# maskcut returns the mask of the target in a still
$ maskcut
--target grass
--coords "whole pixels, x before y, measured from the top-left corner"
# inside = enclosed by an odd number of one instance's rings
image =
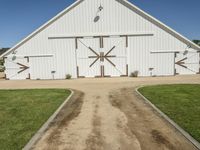
[[[173,120],[180,126],[185,130],[198,141],[200,142],[200,85],[190,85],[187,84],[183,85],[166,85],[150,86],[144,87],[139,89],[140,94],[141,93],[147,98],[156,106]]]
[[[34,89],[32,90],[0,90],[0,149],[7,150],[21,150],[34,134],[48,119],[70,94],[70,91],[62,89]]]

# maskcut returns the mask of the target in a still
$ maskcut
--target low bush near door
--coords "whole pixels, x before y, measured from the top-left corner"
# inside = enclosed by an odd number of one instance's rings
[[[67,80],[71,79],[73,77],[69,74],[67,74],[66,77]]]
[[[0,149],[5,150],[17,150],[22,149],[34,134],[48,119],[70,94],[70,91],[62,89],[36,89],[34,90],[0,90]]]
[[[131,73],[130,76],[131,77],[138,77],[139,71],[135,71]]]
[[[151,86],[140,88],[139,91],[162,111],[178,124],[180,126],[185,130],[197,140],[200,142],[200,85],[159,85],[157,86]]]

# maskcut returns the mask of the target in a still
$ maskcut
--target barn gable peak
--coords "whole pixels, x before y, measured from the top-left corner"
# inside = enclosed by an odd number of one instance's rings
[[[123,5],[124,6],[128,9],[136,13],[141,16],[145,19],[152,23],[161,28],[170,34],[184,43],[188,45],[197,50],[200,50],[200,47],[189,40],[188,39],[172,29],[161,22],[145,12],[127,0],[112,0]],[[76,7],[85,1],[95,1],[93,0],[76,0],[75,2],[60,13],[43,25],[35,31],[20,42],[13,47],[8,51],[1,55],[0,57],[3,57],[9,54],[13,51],[14,51],[22,45],[24,44],[31,39],[36,35],[42,31],[50,25],[69,12]],[[99,5],[99,10],[104,8],[103,4],[101,8]],[[101,0],[103,1],[105,1],[105,0]]]

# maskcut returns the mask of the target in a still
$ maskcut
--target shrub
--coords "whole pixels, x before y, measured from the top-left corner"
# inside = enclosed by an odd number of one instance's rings
[[[4,72],[5,71],[5,67],[0,65],[0,72]]]
[[[131,73],[130,76],[131,77],[138,77],[139,71],[135,71]]]
[[[69,79],[67,80],[71,79],[72,76],[69,74],[67,74],[66,77],[66,79]]]
[[[3,59],[0,59],[0,66],[3,66],[4,64],[4,63]]]
[[[5,70],[4,63],[3,59],[0,59],[0,72],[4,72]]]

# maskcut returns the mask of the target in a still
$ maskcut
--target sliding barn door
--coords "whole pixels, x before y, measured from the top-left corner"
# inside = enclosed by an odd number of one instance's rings
[[[97,77],[101,75],[100,68],[100,61],[99,56],[100,52],[99,43],[99,39],[97,38],[77,38],[76,41],[76,46],[77,64],[77,76],[80,77]]]
[[[175,56],[175,73],[178,74],[199,74],[200,72],[200,53],[198,52],[189,52],[187,53],[176,53]]]
[[[121,37],[119,36],[115,37],[106,36],[102,37],[80,38],[76,38],[76,44],[77,66],[77,76],[80,77],[111,77],[128,76],[127,54],[127,49],[128,45],[126,36]]]
[[[29,70],[30,72],[29,65],[29,58],[27,57],[20,57],[15,56],[11,57],[8,57],[4,59],[6,68],[5,72],[6,76],[6,78],[12,80],[16,80],[29,79]]]
[[[103,75],[106,76],[116,77],[121,76],[128,76],[128,72],[127,57],[127,48],[128,44],[126,40],[128,39],[125,37],[106,37],[103,39],[103,43],[101,51],[103,56],[102,63],[101,63],[104,69],[103,70]]]

